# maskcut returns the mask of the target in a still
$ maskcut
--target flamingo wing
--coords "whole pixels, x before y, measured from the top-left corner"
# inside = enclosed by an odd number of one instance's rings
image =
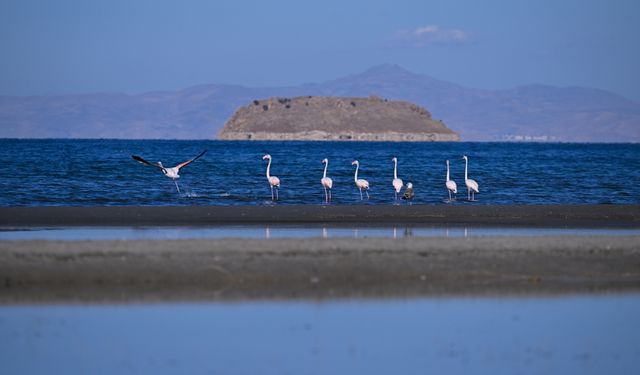
[[[457,193],[457,184],[452,180],[448,180],[447,182],[446,180],[446,185],[447,189],[455,193]]]
[[[477,193],[479,193],[479,188],[478,184],[475,180],[469,179],[465,181],[467,182],[466,183],[467,187],[476,192]]]
[[[361,188],[368,189],[369,189],[369,183],[368,181],[363,179],[359,179],[358,181],[357,179],[357,186]]]
[[[165,170],[165,168],[156,163],[152,163],[146,160],[141,157],[136,155],[132,155],[132,158],[137,161],[141,163],[146,165],[151,166],[158,168],[162,170]]]
[[[269,179],[269,183],[273,186],[280,187],[280,180],[279,178],[275,176],[271,176]]]
[[[204,150],[197,156],[189,160],[182,163],[178,164],[175,168],[179,169],[188,165],[204,155],[207,151],[208,150]]]
[[[400,179],[394,179],[393,181],[393,185],[395,189],[396,192],[399,193],[404,185],[402,180]]]
[[[332,179],[328,177],[326,177],[321,180],[322,185],[330,189],[332,188],[332,183],[333,185]]]

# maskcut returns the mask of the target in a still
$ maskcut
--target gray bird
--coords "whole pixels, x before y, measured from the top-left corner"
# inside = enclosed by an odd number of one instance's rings
[[[413,186],[411,182],[407,183],[407,186],[403,196],[402,197],[403,200],[411,201],[413,199],[414,195]]]

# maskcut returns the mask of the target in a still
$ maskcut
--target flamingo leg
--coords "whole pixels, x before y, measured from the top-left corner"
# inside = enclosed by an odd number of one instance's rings
[[[175,185],[178,193],[182,193],[181,192],[177,183],[177,180],[173,179]]]
[[[367,199],[369,199],[368,189],[366,189],[365,192],[367,196]]]
[[[274,199],[274,189],[272,185],[270,185],[272,198],[272,202]]]
[[[359,188],[360,196],[361,196],[361,200],[363,200],[362,189],[363,188]]]
[[[276,200],[279,200],[279,188],[276,188]]]
[[[452,191],[448,190],[449,196],[449,202],[451,202],[452,201],[451,192]]]
[[[328,198],[327,191],[326,187],[324,187],[325,199],[325,203],[328,203]]]
[[[331,201],[332,200],[331,189],[329,189],[329,201]]]

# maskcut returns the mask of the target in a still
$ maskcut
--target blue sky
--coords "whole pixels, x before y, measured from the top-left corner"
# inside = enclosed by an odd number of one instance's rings
[[[359,72],[381,63],[399,64],[409,70],[471,87],[484,88],[508,88],[531,83],[602,88],[640,102],[640,0],[477,1],[470,0],[324,1],[162,1],[2,0],[0,6],[0,95],[62,94],[111,91],[134,93],[158,90],[173,90],[204,83],[226,83],[250,86],[279,86],[323,81]]]

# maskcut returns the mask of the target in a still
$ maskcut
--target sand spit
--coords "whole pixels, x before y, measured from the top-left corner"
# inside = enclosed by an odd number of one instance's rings
[[[592,227],[596,228],[625,227],[640,228],[640,205],[502,205],[498,206],[467,204],[452,205],[374,205],[332,206],[310,205],[240,206],[111,206],[89,207],[0,207],[0,227],[8,228],[15,227],[104,226],[172,226],[181,225],[200,226],[234,224],[339,224],[344,223],[378,225],[405,224],[426,225],[473,225],[551,227]]]
[[[596,236],[561,236],[443,238],[439,237],[369,238],[188,239],[184,240],[0,241],[0,303],[109,303],[151,301],[207,301],[216,300],[362,298],[468,295],[516,295],[640,291],[640,236],[628,235]],[[441,225],[585,228],[640,228],[640,205],[594,205],[484,206],[470,204],[451,206],[310,206],[279,206],[65,207],[0,207],[0,228],[142,226],[301,225],[437,226]]]
[[[640,291],[640,236],[555,236],[549,237],[407,238],[325,239],[321,238],[260,240],[256,239],[92,241],[0,241],[0,304],[45,303],[110,303],[268,299],[376,298],[466,295],[520,295]]]

